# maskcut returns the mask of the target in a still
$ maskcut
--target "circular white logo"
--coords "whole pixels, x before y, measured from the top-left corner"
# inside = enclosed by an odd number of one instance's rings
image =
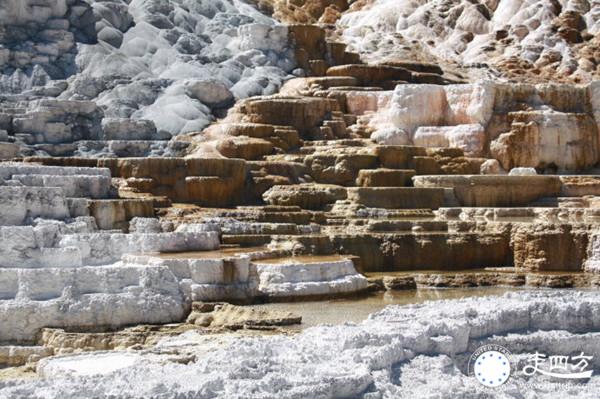
[[[504,348],[498,345],[485,345],[476,350],[471,357],[469,364],[472,373],[481,384],[488,387],[497,387],[503,384],[509,379],[511,372],[511,367],[509,359],[510,352]]]

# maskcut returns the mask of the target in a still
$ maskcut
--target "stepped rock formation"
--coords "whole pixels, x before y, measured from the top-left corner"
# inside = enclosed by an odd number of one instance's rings
[[[111,199],[110,169],[41,166],[16,163],[2,163],[0,167],[3,183],[0,187],[0,234],[2,238],[0,267],[2,299],[0,341],[29,342],[42,327],[113,327],[142,323],[164,323],[182,320],[192,301],[235,298],[243,300],[261,296],[310,296],[359,291],[366,288],[366,279],[355,272],[352,262],[342,258],[327,262],[302,262],[268,266],[242,252],[238,255],[218,252],[220,228],[215,225],[183,225],[176,229],[162,225],[154,217],[153,203],[143,199]],[[269,257],[269,252],[264,249],[256,254],[258,258]],[[307,268],[315,271],[311,274],[298,272]],[[187,259],[179,257],[179,253],[191,253]],[[197,251],[204,251],[204,256],[193,255]]]
[[[275,0],[9,0],[0,8],[0,366],[34,368],[47,381],[4,382],[0,371],[0,397],[146,396],[161,395],[236,397],[252,392],[276,397],[401,396],[408,391],[430,393],[412,375],[424,371],[451,383],[435,388],[450,396],[477,397],[480,393],[459,364],[480,344],[492,341],[523,345],[518,354],[555,342],[571,352],[575,341],[590,349],[596,346],[595,291],[600,284],[600,94],[596,74],[597,2],[566,0],[421,0],[415,1]],[[448,287],[587,288],[592,292],[525,293],[387,309],[361,324],[319,328],[288,338],[273,327],[298,323],[298,317],[227,305],[365,296],[376,292]],[[280,336],[261,339],[206,338],[224,330],[268,330]],[[581,392],[595,392],[596,378],[590,379]],[[108,352],[56,357],[67,353],[96,350]],[[516,376],[512,388],[525,389],[525,381]],[[261,368],[246,374],[248,363]]]

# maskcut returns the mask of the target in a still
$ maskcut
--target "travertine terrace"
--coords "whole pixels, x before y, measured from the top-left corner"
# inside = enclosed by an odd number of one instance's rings
[[[562,319],[526,324],[530,330],[542,330],[534,343],[566,340],[554,330],[582,330],[596,341],[597,320],[585,312],[600,283],[600,87],[597,78],[597,30],[600,3],[593,1],[391,1],[299,0],[295,1],[181,0],[28,0],[8,1],[0,13],[0,366],[38,366],[38,375],[49,378],[82,377],[77,385],[0,383],[0,397],[73,397],[79,385],[96,396],[93,384],[69,364],[123,362],[135,378],[154,378],[168,369],[193,363],[185,373],[203,372],[205,366],[195,362],[203,353],[188,349],[196,329],[257,329],[299,322],[295,315],[260,314],[230,305],[353,297],[383,291],[455,287],[497,286],[592,289],[585,295],[553,291],[575,302],[589,329],[571,322],[563,305],[554,304]],[[406,367],[442,375],[446,360],[497,333],[504,335],[519,328],[494,329],[498,316],[475,333],[442,332],[434,338],[425,330],[413,334],[428,344],[392,348],[390,358],[361,362],[351,376],[332,374],[339,387],[320,390],[297,379],[288,397],[357,396],[368,393],[404,394],[391,376],[376,373],[407,359]],[[403,317],[403,310],[386,310],[348,333],[348,343],[360,346],[359,334],[385,340],[388,318]],[[189,389],[189,397],[238,396],[250,385],[204,382]],[[535,315],[554,294],[522,294],[500,300],[508,314],[521,302]],[[152,396],[159,383],[139,390],[130,385],[113,397]],[[491,308],[491,299],[457,301],[458,306]],[[317,331],[289,339],[299,352]],[[110,352],[59,358],[53,355],[102,349]],[[447,395],[476,396],[467,384]],[[245,356],[251,359],[262,343],[251,342]],[[419,365],[423,354],[436,356],[431,366]],[[346,330],[322,330],[327,341]],[[284,344],[275,336],[274,357]],[[144,351],[113,354],[114,348]],[[225,349],[213,358],[226,363]],[[332,359],[318,362],[320,374]],[[433,319],[435,304],[424,308]],[[176,360],[167,359],[170,344]]]

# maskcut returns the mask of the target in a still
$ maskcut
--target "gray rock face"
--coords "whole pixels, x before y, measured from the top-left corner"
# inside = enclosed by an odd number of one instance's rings
[[[80,41],[95,42],[95,32],[85,28],[85,22],[93,16],[90,6],[85,2],[78,0],[9,0],[3,3],[3,8],[0,12],[0,69],[2,73],[0,84],[4,92],[19,93],[37,86],[43,86],[53,79],[63,79],[75,71],[76,37]]]
[[[224,83],[214,79],[200,79],[196,80],[188,80],[184,83],[186,92],[189,97],[196,99],[211,107],[221,107],[229,105],[233,103],[234,97],[230,90]]]
[[[159,220],[154,218],[146,218],[136,217],[131,220],[129,224],[129,230],[132,234],[134,232],[145,233],[162,233],[162,227]]]
[[[295,67],[293,52],[288,46],[288,30],[247,4],[232,0],[169,1],[159,0],[89,0],[7,0],[0,11],[0,93],[0,129],[8,131],[8,138],[0,138],[0,157],[5,159],[20,155],[83,156],[150,156],[173,155],[173,151],[166,141],[174,135],[204,129],[214,118],[213,113],[231,106],[235,99],[253,95],[274,93]],[[125,151],[118,141],[148,141],[148,143],[132,143],[132,149]],[[45,104],[51,97],[52,105]]]
[[[103,133],[103,138],[107,140],[139,140],[168,139],[168,137],[158,135],[154,123],[147,120],[138,120],[123,118],[106,118],[102,121]]]

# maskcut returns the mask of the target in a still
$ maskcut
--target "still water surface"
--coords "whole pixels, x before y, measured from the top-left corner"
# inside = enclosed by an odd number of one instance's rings
[[[369,314],[377,312],[386,306],[396,304],[401,305],[419,303],[431,300],[453,299],[494,295],[501,295],[507,292],[519,290],[518,288],[510,287],[485,287],[480,288],[434,289],[425,289],[398,291],[389,291],[382,293],[372,294],[361,298],[320,301],[284,303],[275,303],[255,305],[252,307],[268,310],[288,311],[302,316],[302,327],[308,327],[320,324],[341,324],[347,321],[359,322],[365,319]]]

